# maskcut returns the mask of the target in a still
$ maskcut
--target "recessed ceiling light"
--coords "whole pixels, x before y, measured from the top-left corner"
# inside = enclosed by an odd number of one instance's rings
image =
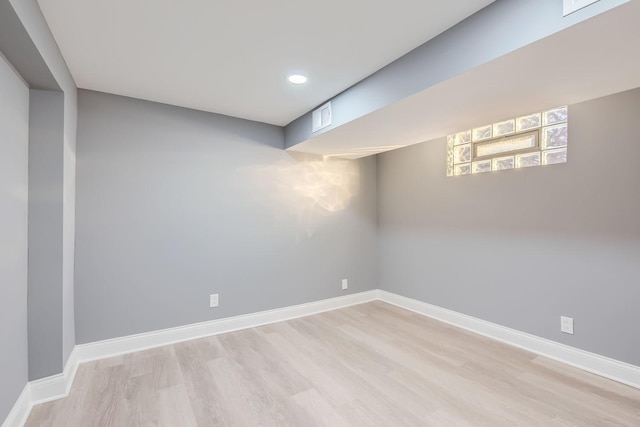
[[[295,75],[290,75],[288,78],[289,82],[293,83],[294,84],[299,84],[297,85],[303,84],[307,82],[307,77],[302,75],[294,74]]]

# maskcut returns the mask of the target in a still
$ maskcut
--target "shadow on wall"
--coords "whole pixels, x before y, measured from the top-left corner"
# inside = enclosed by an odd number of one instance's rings
[[[290,221],[292,213],[297,216],[297,239],[310,238],[321,225],[325,218],[347,209],[354,196],[358,194],[360,187],[360,163],[356,161],[308,155],[300,153],[287,153],[286,157],[272,165],[248,169],[250,174],[255,174],[252,181],[258,182],[263,194],[272,199],[270,205],[275,207],[274,214],[278,217],[286,216]]]

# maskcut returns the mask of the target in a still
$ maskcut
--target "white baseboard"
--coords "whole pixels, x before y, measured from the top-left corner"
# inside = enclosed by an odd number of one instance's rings
[[[20,427],[24,425],[33,406],[39,404],[63,398],[68,396],[72,384],[79,365],[75,349],[74,348],[65,366],[63,373],[28,382],[22,392],[5,421],[3,422],[2,427]]]
[[[588,352],[436,306],[381,290],[373,290],[304,304],[151,332],[75,346],[67,362],[63,373],[28,383],[4,423],[1,427],[18,427],[24,424],[33,405],[52,401],[68,395],[80,363],[96,360],[196,339],[298,318],[376,300],[382,301],[529,351],[631,386],[640,389],[640,367]]]
[[[461,328],[549,358],[627,385],[640,389],[640,367],[592,353],[489,322],[413,299],[405,297],[385,291],[379,289],[378,296],[380,300]]]
[[[26,421],[30,413],[32,406],[31,392],[29,383],[27,383],[18,398],[12,409],[5,420],[2,424],[2,427],[22,427]]]
[[[66,397],[68,396],[72,384],[79,365],[76,348],[74,348],[65,365],[63,373],[32,381],[29,383],[31,390],[31,401],[33,405],[44,403]]]
[[[215,320],[157,331],[101,341],[87,344],[76,345],[75,349],[77,360],[80,363],[163,346],[186,341],[235,331],[288,320],[376,300],[378,296],[377,290],[374,290],[287,307]]]

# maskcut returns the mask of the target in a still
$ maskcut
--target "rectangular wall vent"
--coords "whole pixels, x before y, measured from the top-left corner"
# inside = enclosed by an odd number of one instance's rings
[[[599,1],[600,0],[563,0],[563,16],[566,16],[583,8]]]
[[[332,116],[331,107],[331,102],[326,103],[317,109],[313,111],[312,116],[312,132],[316,132],[322,129],[331,125]]]

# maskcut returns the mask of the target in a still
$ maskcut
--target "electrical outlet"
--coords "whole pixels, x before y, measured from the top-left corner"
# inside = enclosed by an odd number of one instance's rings
[[[346,279],[342,279],[342,290],[347,290],[348,288],[348,280]]]
[[[211,294],[210,297],[210,308],[218,307],[219,303],[219,295],[217,294]]]
[[[561,316],[561,331],[568,334],[574,334],[574,327],[573,318],[572,318]]]

